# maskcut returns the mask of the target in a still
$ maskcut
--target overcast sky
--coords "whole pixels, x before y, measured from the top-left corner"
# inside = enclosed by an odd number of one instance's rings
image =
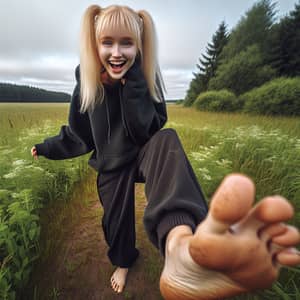
[[[244,14],[256,1],[246,0],[178,0],[164,0],[90,1],[82,0],[8,0],[0,0],[0,82],[8,82],[29,85],[47,89],[71,93],[75,84],[74,69],[79,62],[79,29],[81,17],[85,9],[90,5],[96,3],[104,7],[113,4],[124,4],[136,9],[146,9],[152,16],[156,25],[159,43],[159,59],[167,90],[166,99],[183,98],[196,67],[200,54],[205,52],[205,47],[223,19],[227,25],[229,30],[233,28]],[[278,17],[284,16],[294,9],[296,0],[277,0]]]

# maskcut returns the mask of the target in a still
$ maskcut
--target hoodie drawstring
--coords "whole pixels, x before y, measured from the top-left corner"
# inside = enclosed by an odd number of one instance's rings
[[[124,114],[123,109],[122,99],[121,88],[119,90],[119,96],[121,111],[122,120],[123,128],[124,126],[126,136],[128,136],[128,131],[126,125]]]
[[[105,101],[106,109],[106,113],[107,117],[108,127],[107,140],[108,144],[110,144],[111,134],[111,127],[110,120],[109,109],[109,105],[106,97]],[[126,123],[124,115],[122,100],[121,89],[119,89],[119,98],[121,110],[122,122],[123,128],[124,126],[126,136],[128,136],[128,131],[126,125]]]
[[[107,138],[108,144],[110,144],[111,128],[110,123],[109,110],[108,103],[107,99],[105,99],[106,107],[106,111],[108,126],[108,131]]]

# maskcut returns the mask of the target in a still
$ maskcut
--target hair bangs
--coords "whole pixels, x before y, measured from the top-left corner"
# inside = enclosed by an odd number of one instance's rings
[[[142,27],[139,23],[141,21],[136,13],[130,9],[126,7],[115,6],[111,6],[106,9],[102,11],[100,16],[96,19],[96,39],[99,40],[104,32],[117,31],[127,31],[129,36],[136,42],[138,48],[141,50],[141,38],[142,34],[141,31]]]

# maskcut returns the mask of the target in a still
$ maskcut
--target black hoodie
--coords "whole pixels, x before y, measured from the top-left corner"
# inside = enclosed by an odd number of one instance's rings
[[[87,153],[94,150],[88,162],[97,172],[103,172],[112,171],[125,165],[135,159],[140,149],[151,137],[156,132],[163,127],[167,120],[167,115],[166,104],[164,100],[160,103],[156,102],[150,95],[145,78],[139,65],[136,61],[125,75],[126,82],[123,86],[119,81],[113,85],[104,85],[105,93],[105,97],[103,102],[96,105],[94,110],[80,113],[80,73],[78,65],[75,72],[77,82],[72,96],[69,113],[69,126],[62,125],[59,135],[45,139],[43,143],[35,145],[38,155],[43,155],[49,159],[58,160],[76,157]]]

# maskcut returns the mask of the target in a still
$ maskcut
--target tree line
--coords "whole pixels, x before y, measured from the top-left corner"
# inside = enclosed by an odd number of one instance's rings
[[[195,105],[198,109],[216,111],[243,111],[267,114],[288,114],[300,115],[300,18],[300,1],[296,3],[294,9],[287,15],[279,20],[276,16],[276,4],[268,0],[260,0],[251,7],[239,21],[237,25],[229,33],[225,21],[221,22],[210,43],[207,44],[206,51],[199,59],[197,66],[197,72],[193,73],[194,76],[190,84],[183,102],[185,106]],[[223,101],[224,96],[227,100]]]
[[[50,91],[34,87],[5,83],[0,83],[0,102],[70,102],[71,95],[67,94],[68,93]]]

